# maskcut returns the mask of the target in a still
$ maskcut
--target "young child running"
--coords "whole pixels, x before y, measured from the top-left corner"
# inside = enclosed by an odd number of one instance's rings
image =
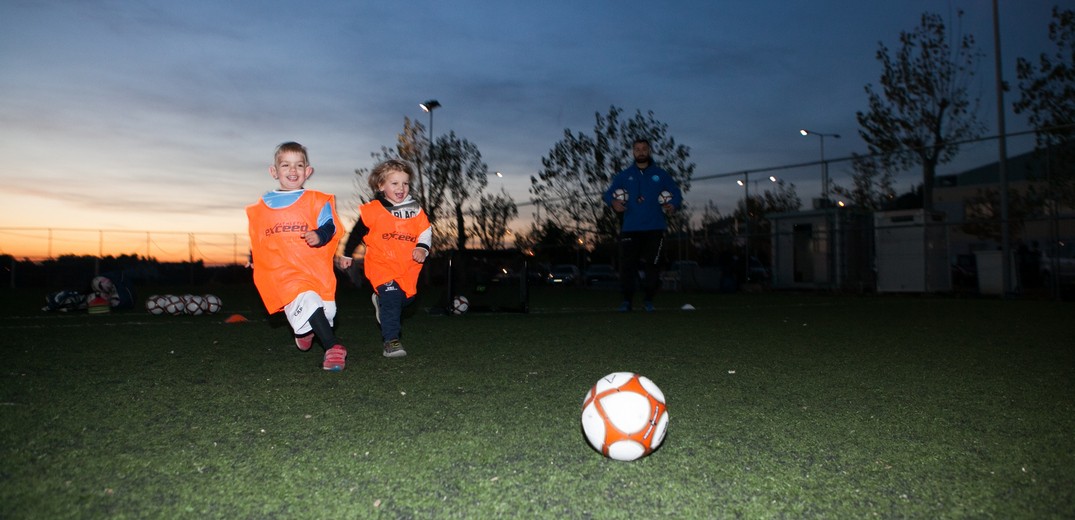
[[[295,336],[295,343],[300,351],[310,351],[315,336],[325,350],[322,368],[331,372],[344,370],[347,352],[337,339],[332,328],[336,310],[335,296],[336,282],[333,260],[340,238],[335,225],[339,221],[333,195],[304,189],[304,183],[314,174],[305,146],[295,142],[286,142],[277,147],[269,174],[279,183],[279,188],[264,194],[258,202],[247,207],[254,282],[269,314],[283,310]]]
[[[414,169],[407,161],[392,159],[377,164],[371,172],[367,182],[374,193],[374,200],[359,207],[359,216],[345,245],[340,268],[350,267],[350,257],[361,242],[365,242],[364,272],[374,289],[372,297],[376,318],[381,328],[384,356],[392,358],[407,355],[400,340],[402,332],[401,320],[403,308],[415,299],[419,274],[430,250],[432,231],[428,218],[409,191]]]

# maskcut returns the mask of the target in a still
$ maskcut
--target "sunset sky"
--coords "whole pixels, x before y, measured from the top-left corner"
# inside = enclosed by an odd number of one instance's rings
[[[0,181],[0,253],[38,256],[44,229],[131,230],[128,252],[144,254],[149,241],[164,240],[166,232],[212,234],[229,250],[229,234],[246,235],[244,207],[274,185],[267,171],[275,145],[293,139],[308,145],[316,172],[307,187],[337,194],[346,227],[353,220],[354,169],[372,167],[371,153],[393,144],[406,116],[430,124],[418,103],[435,97],[443,106],[434,112],[433,133],[453,132],[477,145],[490,169],[506,176],[490,180],[494,190],[504,186],[519,204],[528,201],[529,179],[565,131],[592,133],[594,114],[615,105],[630,113],[653,111],[679,143],[689,146],[698,177],[819,160],[819,141],[799,135],[800,127],[844,136],[825,140],[826,158],[838,158],[866,150],[857,136],[856,111],[866,110],[865,84],[877,84],[881,69],[875,57],[880,42],[897,49],[899,32],[914,30],[923,11],[936,12],[950,20],[963,8],[963,31],[974,35],[985,56],[972,88],[981,94],[981,114],[989,135],[997,134],[991,3],[983,0],[871,2],[845,0],[725,2],[548,1],[527,3],[419,0],[403,2],[34,1],[14,0],[0,3]],[[1046,35],[1053,1],[1000,0],[1003,78],[1015,87],[1015,60],[1055,51]],[[729,178],[696,181],[686,199],[699,213],[708,200],[730,213],[743,191]],[[959,160],[939,172],[952,173],[997,160],[995,142],[967,146]],[[818,192],[817,166],[781,171],[806,202]],[[1025,119],[1009,110],[1018,92],[1006,93],[1008,132],[1027,130]],[[1010,155],[1030,149],[1032,138],[1010,140]],[[832,165],[834,183],[849,177],[847,164]],[[910,174],[898,187],[904,192],[917,180]],[[90,235],[90,254],[98,251],[97,235]]]

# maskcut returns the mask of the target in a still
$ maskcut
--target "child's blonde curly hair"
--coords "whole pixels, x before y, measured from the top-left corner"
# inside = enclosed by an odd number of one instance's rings
[[[415,170],[413,166],[407,161],[400,159],[388,159],[377,164],[372,170],[368,179],[368,184],[370,188],[374,193],[378,192],[381,185],[389,173],[396,171],[406,173],[409,178],[413,178]]]

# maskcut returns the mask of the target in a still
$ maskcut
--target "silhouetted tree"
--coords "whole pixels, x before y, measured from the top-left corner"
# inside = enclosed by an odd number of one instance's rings
[[[505,237],[508,235],[510,221],[518,216],[518,210],[514,201],[502,187],[500,194],[481,194],[478,208],[474,212],[471,231],[479,240],[484,249],[501,249]]]
[[[859,134],[867,144],[871,157],[878,165],[867,168],[868,172],[883,171],[890,168],[906,169],[919,164],[923,168],[923,208],[932,211],[933,187],[937,165],[951,160],[959,152],[957,143],[980,136],[983,128],[977,117],[978,99],[969,97],[968,87],[982,54],[976,47],[973,35],[950,35],[940,15],[924,13],[920,25],[913,32],[900,32],[900,49],[893,56],[884,44],[880,42],[876,56],[883,66],[879,93],[871,83],[864,87],[868,96],[869,110],[855,114],[860,126]]]
[[[429,202],[439,208],[443,204],[450,208],[454,217],[454,230],[450,233],[455,237],[457,250],[466,250],[466,213],[470,202],[479,202],[481,193],[487,185],[488,167],[482,160],[482,156],[476,145],[465,139],[459,139],[453,131],[446,135],[437,138],[434,146],[432,170],[427,178],[427,187]]]
[[[977,193],[964,201],[964,220],[960,227],[962,232],[973,235],[982,240],[998,240],[1002,238],[1001,220],[1001,203],[1000,190],[995,188],[977,189]],[[1018,238],[1024,230],[1027,217],[1033,213],[1033,209],[1036,204],[1026,195],[1015,189],[1008,189],[1008,210],[1009,228],[1012,238]]]
[[[852,176],[852,186],[849,188],[838,185],[833,186],[833,192],[848,198],[852,206],[874,211],[886,208],[896,196],[894,184],[894,173],[888,165],[867,156],[853,154],[852,165],[855,172]]]
[[[1075,11],[1054,7],[1052,13],[1053,19],[1048,28],[1050,40],[1056,45],[1056,52],[1052,56],[1042,53],[1036,66],[1029,59],[1017,58],[1017,74],[1021,98],[1013,105],[1016,113],[1027,113],[1030,124],[1036,129],[1036,147],[1043,155],[1048,154],[1046,166],[1048,172],[1044,189],[1032,188],[1043,200],[1051,203],[1054,214],[1058,205],[1075,206]]]
[[[574,262],[577,252],[580,235],[567,229],[562,228],[555,222],[550,219],[539,223],[532,223],[529,231],[516,239],[516,246],[522,250],[528,252],[541,261],[556,263]]]

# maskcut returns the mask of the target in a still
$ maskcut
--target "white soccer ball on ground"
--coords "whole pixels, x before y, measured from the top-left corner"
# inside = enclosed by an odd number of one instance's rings
[[[162,297],[164,301],[164,308],[167,313],[171,315],[180,315],[184,313],[184,301],[178,296],[169,294]]]
[[[160,315],[167,312],[165,308],[166,300],[161,295],[150,295],[145,302],[146,311],[154,315]]]
[[[214,314],[220,311],[222,307],[222,300],[218,296],[210,294],[203,295],[203,300],[204,304],[203,309],[206,313],[210,314]]]
[[[618,200],[622,202],[626,202],[629,196],[628,191],[622,188],[618,188],[613,192],[612,197],[614,200]]]
[[[669,203],[673,197],[669,191],[665,190],[659,194],[658,199],[659,204],[663,205]]]
[[[452,314],[459,315],[466,313],[469,309],[470,304],[468,299],[464,296],[460,295],[453,298],[450,305],[450,310]]]
[[[614,372],[600,379],[588,392],[583,401],[581,422],[586,439],[591,446],[606,457],[622,461],[635,460],[650,454],[661,445],[666,433],[669,417],[663,392],[648,378],[632,372]]]
[[[203,312],[203,296],[187,294],[182,296],[184,313],[192,315],[201,315]]]

